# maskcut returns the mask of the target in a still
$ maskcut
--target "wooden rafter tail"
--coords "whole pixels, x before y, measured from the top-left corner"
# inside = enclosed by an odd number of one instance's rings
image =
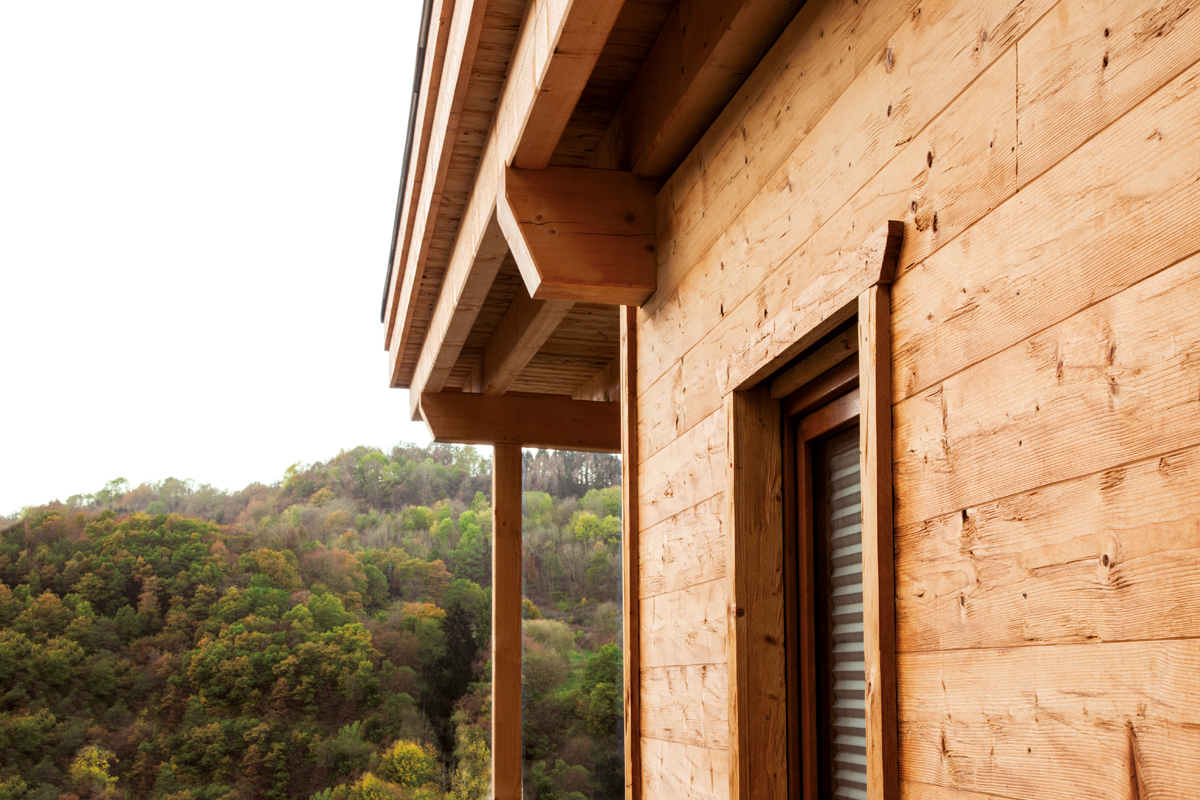
[[[533,298],[640,306],[656,289],[655,221],[656,183],[626,172],[566,167],[553,167],[538,171],[507,168],[498,196],[498,218],[528,291]]]
[[[617,453],[621,451],[620,404],[578,401],[563,397],[506,395],[492,396],[460,392],[424,393],[419,406],[435,441],[465,444],[513,443],[531,447],[581,451]]]

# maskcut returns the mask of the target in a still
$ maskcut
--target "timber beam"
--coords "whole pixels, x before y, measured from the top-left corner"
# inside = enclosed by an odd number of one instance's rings
[[[551,167],[544,170],[505,169],[497,200],[497,218],[532,299],[629,305],[642,305],[656,289],[655,222],[656,183],[627,172],[568,167]]]
[[[457,392],[423,393],[420,404],[421,412],[436,442],[489,445],[496,443],[517,444],[532,447],[567,450],[617,453],[621,451],[620,403],[578,401],[563,397],[506,395],[494,396]]]
[[[631,169],[635,174],[665,179],[683,160],[802,6],[804,0],[680,0],[672,11],[600,143],[590,165],[609,169]]]
[[[548,300],[533,300],[523,288],[519,287],[518,293],[486,345],[482,356],[468,379],[464,390],[487,395],[503,395],[573,307],[571,302]]]

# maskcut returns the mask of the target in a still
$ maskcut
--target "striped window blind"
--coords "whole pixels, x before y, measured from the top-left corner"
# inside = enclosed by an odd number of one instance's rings
[[[825,503],[820,513],[824,518],[819,528],[826,555],[824,567],[825,607],[828,612],[824,645],[827,649],[827,715],[825,754],[830,796],[839,800],[866,800],[865,670],[864,665],[861,489],[859,429],[855,427],[826,441],[821,448]]]

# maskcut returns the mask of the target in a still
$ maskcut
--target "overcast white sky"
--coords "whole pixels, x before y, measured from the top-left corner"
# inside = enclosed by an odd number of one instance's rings
[[[401,440],[429,441],[423,425],[407,422],[407,392],[386,389],[386,364],[378,315],[401,167],[421,0],[328,3],[209,0],[205,2],[39,2],[0,3],[0,514],[99,488],[118,475],[136,483],[176,476],[227,488],[278,480],[291,462],[323,460],[358,444],[387,447]]]

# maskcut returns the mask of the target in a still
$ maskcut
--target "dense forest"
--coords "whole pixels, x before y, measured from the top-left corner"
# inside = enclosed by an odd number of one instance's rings
[[[484,800],[490,782],[490,462],[471,447],[405,445],[386,452],[360,446],[324,463],[292,465],[278,483],[228,492],[172,478],[135,487],[117,478],[95,493],[22,510],[19,517],[0,521],[0,799],[151,798],[158,800],[258,798]],[[526,795],[534,800],[600,800],[622,796],[620,598],[620,467],[614,456],[540,451],[525,456],[525,579],[524,738]]]

